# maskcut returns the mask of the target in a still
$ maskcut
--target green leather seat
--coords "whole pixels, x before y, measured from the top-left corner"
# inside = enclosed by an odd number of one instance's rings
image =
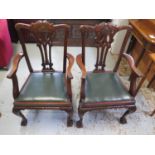
[[[134,99],[128,92],[120,80],[117,74],[117,73],[108,72],[110,73],[105,72],[107,73],[88,73],[86,78],[85,91],[85,98],[84,103],[102,102],[107,102],[116,101],[114,102],[125,100],[123,101],[133,100],[134,102]]]
[[[23,105],[24,104],[19,101],[32,102],[33,105],[33,102],[37,103],[37,105],[39,105],[39,101],[42,102],[66,102],[68,97],[65,83],[65,74],[61,73],[54,73],[44,72],[46,73],[38,72],[31,74],[26,84],[21,91],[20,95],[15,100],[18,105],[18,102]],[[25,105],[27,104],[26,102]]]

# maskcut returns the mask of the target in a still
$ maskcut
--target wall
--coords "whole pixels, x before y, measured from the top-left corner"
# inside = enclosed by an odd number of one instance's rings
[[[112,51],[110,51],[114,54],[115,54],[119,53],[121,46],[122,43],[125,35],[125,31],[120,32],[116,37],[115,35],[115,43],[113,44]],[[112,23],[115,25],[119,26],[124,25],[128,25],[128,20],[126,19],[113,19]]]

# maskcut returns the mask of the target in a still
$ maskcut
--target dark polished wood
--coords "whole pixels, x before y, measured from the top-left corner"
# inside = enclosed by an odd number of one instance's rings
[[[155,31],[154,24],[155,26],[155,20],[147,19],[138,19],[134,20],[129,20],[130,25],[133,27],[132,35],[136,38],[136,39],[145,49],[153,52],[154,50],[155,52],[155,39],[154,35]]]
[[[136,107],[135,102],[128,100],[128,104],[124,104],[125,102],[124,100],[118,101],[101,102],[97,102],[93,104],[94,105],[88,103],[84,105],[85,93],[85,85],[87,73],[85,66],[85,56],[86,50],[85,48],[87,44],[87,37],[92,30],[95,34],[94,40],[97,54],[95,68],[92,72],[96,73],[101,73],[105,74],[109,72],[109,71],[106,71],[105,67],[106,63],[105,64],[107,55],[111,48],[111,46],[114,40],[114,36],[119,32],[123,30],[127,31],[122,45],[120,51],[118,59],[114,68],[113,71],[110,71],[111,72],[118,72],[119,65],[122,58],[123,56],[127,61],[132,71],[131,73],[130,86],[128,91],[130,95],[134,98],[135,97],[137,92],[136,91],[137,88],[136,81],[137,78],[142,76],[135,66],[134,59],[129,55],[125,53],[124,54],[125,50],[132,28],[129,26],[119,26],[121,27],[114,26],[110,24],[104,23],[102,23],[95,26],[86,25],[82,25],[80,26],[82,41],[82,53],[78,55],[76,59],[77,63],[80,68],[82,73],[81,82],[81,91],[79,107],[78,106],[79,121],[77,121],[77,127],[83,127],[83,117],[86,112],[94,110],[116,108],[126,108],[127,110],[120,119],[120,123],[124,124],[124,123],[128,122],[126,120],[126,116],[131,113],[135,111],[136,111]]]
[[[80,46],[81,44],[81,35],[79,30],[80,26],[80,25],[84,24],[93,25],[98,24],[102,22],[111,22],[111,20],[109,19],[46,19],[50,22],[54,24],[66,24],[70,25],[69,35],[68,44],[70,46]],[[15,29],[15,24],[18,23],[24,23],[29,24],[33,22],[35,22],[39,19],[8,19],[9,27],[11,38],[13,42],[17,42],[18,40],[18,36]],[[56,37],[57,37],[57,42],[56,42],[53,44],[60,46],[58,45],[63,45],[62,41],[61,43],[62,37],[62,31],[59,31]],[[29,43],[34,42],[34,39],[25,31],[23,35],[24,35],[25,41]],[[95,34],[91,33],[88,38],[88,45],[90,46],[94,46],[93,43],[94,45],[93,39],[92,39],[94,35]]]
[[[141,81],[139,85],[138,90],[139,90],[145,80],[147,79],[150,81],[152,76],[154,75],[154,69],[153,71],[154,65],[150,65],[151,63],[151,61],[148,55],[149,52],[155,52],[155,20],[151,19],[137,19],[135,20],[129,20],[130,25],[133,27],[132,35],[132,39],[130,42],[128,50],[128,53],[132,54],[133,58],[134,56],[136,66],[143,72],[145,76],[144,77]],[[149,73],[148,71],[149,69]],[[149,76],[146,76],[147,75]]]
[[[68,113],[67,122],[67,126],[72,126],[73,122],[72,117],[73,114],[72,97],[71,80],[73,77],[71,73],[71,69],[74,62],[74,59],[72,55],[67,53],[68,36],[69,32],[70,26],[66,24],[56,24],[56,25],[47,21],[37,21],[37,22],[29,24],[21,23],[17,23],[15,27],[18,33],[19,38],[22,46],[23,52],[17,53],[14,58],[13,60],[13,64],[7,76],[7,78],[12,79],[13,87],[13,96],[15,100],[12,112],[22,118],[21,125],[24,125],[23,126],[27,124],[27,120],[23,114],[22,114],[21,110],[30,109],[38,109],[45,110],[43,109],[54,110],[62,110]],[[25,58],[28,68],[30,73],[28,78],[30,77],[31,73],[38,72],[33,69],[29,58],[25,44],[25,41],[23,35],[23,30],[27,30],[31,35],[35,41],[36,44],[40,51],[41,58],[42,62],[42,68],[41,73],[48,72],[54,73],[55,72],[59,72],[61,71],[56,71],[53,67],[53,63],[51,55],[52,53],[52,48],[53,44],[56,34],[59,30],[63,30],[64,34],[64,40],[63,38],[64,46],[63,68],[62,71],[65,75],[66,73],[66,78],[64,79],[67,86],[67,92],[69,97],[66,102],[61,102],[49,101],[50,102],[56,106],[46,106],[49,103],[45,103],[48,101],[42,101],[38,102],[34,106],[31,101],[26,101],[29,106],[21,106],[17,105],[16,99],[21,92],[25,85],[27,81],[27,79],[25,82],[21,90],[19,90],[18,83],[18,81],[16,73],[21,59]],[[45,106],[40,106],[40,104],[45,105]],[[67,64],[67,59],[68,61],[68,67]]]

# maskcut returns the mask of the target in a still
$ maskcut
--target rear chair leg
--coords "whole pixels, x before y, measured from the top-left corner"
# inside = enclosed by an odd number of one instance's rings
[[[70,111],[66,111],[68,115],[67,120],[67,127],[71,127],[73,124],[73,118],[72,120],[73,114],[73,109]]]
[[[126,117],[127,115],[136,111],[136,106],[129,108],[123,115],[120,119],[120,123],[122,124],[126,124],[127,122]]]
[[[22,118],[21,125],[22,126],[26,126],[27,124],[27,120],[20,110],[13,108],[12,112],[16,115]]]
[[[83,117],[85,112],[84,112],[79,109],[78,112],[78,114],[80,119],[81,120],[77,121],[76,126],[78,128],[82,128],[83,126]]]

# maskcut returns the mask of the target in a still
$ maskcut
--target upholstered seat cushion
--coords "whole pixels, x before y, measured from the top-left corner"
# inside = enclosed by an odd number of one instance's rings
[[[84,102],[86,103],[101,102],[120,101],[124,100],[125,101],[130,100],[134,100],[133,98],[128,92],[120,80],[117,74],[116,73],[108,72],[110,73],[105,72],[107,73],[88,73],[86,78],[85,89],[85,98]]]
[[[39,72],[35,72],[37,73],[32,73],[29,78],[18,97],[17,97],[15,101],[20,103],[20,105],[22,101],[28,102],[27,101],[38,103],[39,106],[39,102],[66,102],[67,100],[67,94],[65,80],[65,74],[61,73],[51,73],[47,72],[45,73]]]

